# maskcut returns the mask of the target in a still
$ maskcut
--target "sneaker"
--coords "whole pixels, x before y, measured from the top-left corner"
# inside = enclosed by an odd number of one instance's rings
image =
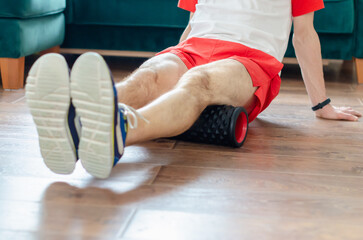
[[[129,120],[131,115],[134,119],[136,128],[138,113],[132,108],[122,104],[117,104],[117,94],[112,75],[105,61],[99,54],[90,52],[82,55],[78,58],[73,67],[71,73],[71,96],[77,112],[80,115],[82,123],[82,136],[79,146],[79,154],[81,162],[86,171],[95,177],[100,178],[107,178],[110,174],[112,169],[123,155],[128,127],[135,127]]]
[[[38,59],[32,67],[26,81],[26,100],[35,123],[39,137],[39,142],[41,154],[47,167],[55,173],[64,174],[69,174],[73,172],[77,158],[77,151],[79,139],[78,133],[79,129],[79,119],[76,117],[75,110],[71,102],[70,95],[69,69],[67,63],[62,55],[56,54],[46,54]]]

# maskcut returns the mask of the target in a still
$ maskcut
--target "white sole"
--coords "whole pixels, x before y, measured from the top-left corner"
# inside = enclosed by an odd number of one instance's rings
[[[82,164],[88,173],[97,178],[106,178],[110,175],[114,162],[114,95],[112,82],[108,67],[104,60],[99,54],[93,53],[85,53],[79,57],[72,68],[71,77],[71,92],[72,100],[78,114],[80,115],[82,124],[82,130],[78,153]]]
[[[39,143],[42,156],[47,167],[55,173],[64,174],[68,174],[72,173],[75,167],[76,159],[75,147],[69,131],[68,122],[68,112],[70,104],[70,92],[69,73],[68,66],[63,56],[56,54],[47,54],[38,59],[32,67],[27,78],[26,85],[26,100],[35,123],[39,137]]]

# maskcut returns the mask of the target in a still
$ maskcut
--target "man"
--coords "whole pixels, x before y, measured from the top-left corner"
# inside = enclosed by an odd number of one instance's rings
[[[85,169],[95,177],[104,178],[108,177],[113,166],[119,161],[125,146],[157,138],[174,136],[182,133],[192,126],[203,110],[209,105],[225,105],[242,106],[246,108],[252,121],[265,109],[278,94],[281,80],[279,74],[283,66],[281,62],[286,50],[292,22],[294,23],[294,34],[293,41],[305,84],[317,117],[331,119],[357,121],[361,114],[350,108],[336,108],[330,105],[325,92],[320,45],[318,37],[313,26],[314,11],[324,8],[322,0],[179,0],[179,7],[191,12],[190,21],[181,38],[181,43],[174,47],[168,48],[147,61],[137,70],[123,81],[115,86],[108,68],[102,57],[94,53],[86,53],[77,60],[69,78],[67,65],[62,56],[53,54],[42,57],[34,65],[29,74],[27,85],[27,99],[37,127],[42,155],[48,167],[58,173],[69,173],[73,171],[78,155]],[[80,116],[82,125],[79,146],[74,108]]]

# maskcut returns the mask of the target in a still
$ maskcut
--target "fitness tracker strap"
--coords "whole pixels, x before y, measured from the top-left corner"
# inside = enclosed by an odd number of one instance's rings
[[[330,98],[329,98],[324,101],[325,102],[320,103],[313,107],[312,108],[313,111],[317,111],[317,110],[321,109],[327,105],[331,102]]]

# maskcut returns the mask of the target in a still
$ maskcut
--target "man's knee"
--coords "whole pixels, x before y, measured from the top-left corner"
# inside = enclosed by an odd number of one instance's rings
[[[156,83],[158,76],[157,72],[152,68],[138,68],[136,71],[126,78],[124,82],[120,83],[122,84],[129,85],[127,84],[132,84],[133,88],[137,89],[138,92],[142,92],[142,96],[145,98],[150,98],[153,96],[153,92],[157,89],[157,85]]]
[[[184,74],[185,70],[181,68],[180,63],[176,61],[178,57],[171,54],[164,54],[155,57],[147,61],[140,66],[138,70],[139,73],[150,77],[148,78],[154,80],[153,84],[154,83],[163,85],[168,83],[164,82],[174,79],[179,79],[183,73]]]
[[[140,68],[151,68],[159,70],[162,69],[175,69],[182,68],[183,64],[183,63],[176,55],[172,54],[161,54],[163,55],[158,55],[149,59],[140,66]]]
[[[190,70],[186,73],[183,76],[179,82],[177,86],[178,88],[186,90],[192,97],[196,97],[201,101],[209,101],[211,98],[212,93],[213,95],[213,89],[211,85],[211,78],[208,72],[202,68],[197,67]]]

